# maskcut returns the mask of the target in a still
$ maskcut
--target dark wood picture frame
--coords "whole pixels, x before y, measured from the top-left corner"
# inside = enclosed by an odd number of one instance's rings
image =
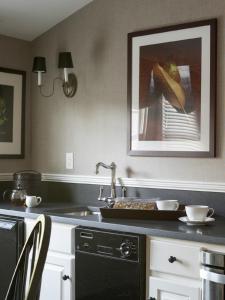
[[[167,157],[215,157],[216,153],[215,144],[215,125],[216,117],[215,119],[216,109],[216,78],[217,68],[216,64],[217,60],[217,19],[209,19],[211,20],[206,20],[183,24],[147,30],[129,33],[128,34],[128,79],[127,83],[128,123],[128,155],[135,156],[144,156]],[[207,149],[194,151],[179,151],[163,149],[158,150],[156,149],[135,149],[132,146],[132,121],[133,99],[133,89],[132,82],[136,82],[138,82],[138,86],[139,88],[140,77],[135,81],[132,76],[133,76],[134,69],[140,71],[140,56],[136,58],[135,62],[139,61],[135,69],[134,62],[135,53],[138,53],[134,48],[134,40],[137,38],[148,37],[152,37],[156,35],[160,36],[161,33],[173,34],[182,30],[186,30],[185,33],[192,29],[197,30],[206,26],[209,30],[209,47],[208,51],[210,51],[209,58],[207,62],[210,70],[208,75],[210,83],[210,86],[208,94],[209,100],[208,108],[209,112],[208,129],[207,133],[208,135],[208,145]],[[139,102],[140,95],[140,91],[136,92]],[[203,124],[201,122],[200,138]],[[202,54],[203,48],[201,44],[201,56]],[[201,62],[201,77],[202,73],[202,60]],[[152,44],[147,44],[143,46],[148,46]],[[135,138],[138,140],[137,143],[139,142],[139,138]],[[202,121],[205,117],[203,119],[201,114],[201,119]],[[139,55],[141,53],[139,49]],[[201,100],[200,104],[201,106],[202,98]],[[201,96],[202,94],[202,88],[201,91]],[[138,47],[141,48],[142,45]],[[178,41],[182,41],[182,39]]]
[[[23,159],[25,156],[25,109],[26,87],[26,71],[19,70],[0,67],[0,99],[1,97],[1,91],[8,88],[12,91],[8,97],[9,98],[5,101],[10,100],[11,102],[11,108],[12,106],[10,117],[13,119],[10,119],[11,126],[10,133],[11,137],[11,141],[6,141],[0,139],[0,159]],[[19,133],[20,138],[16,141],[16,133]],[[8,120],[9,118],[8,116],[4,119]],[[17,106],[19,108],[17,112],[16,110]],[[4,144],[4,150],[2,149]],[[4,110],[7,111],[7,109]]]

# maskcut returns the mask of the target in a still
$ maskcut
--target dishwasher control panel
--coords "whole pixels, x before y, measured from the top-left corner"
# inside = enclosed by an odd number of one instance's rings
[[[117,258],[135,261],[139,262],[139,254],[140,236],[138,236],[131,234],[120,232],[93,229],[89,228],[83,228],[81,227],[76,229],[75,244],[76,242],[76,251],[79,251],[89,253],[102,255]]]

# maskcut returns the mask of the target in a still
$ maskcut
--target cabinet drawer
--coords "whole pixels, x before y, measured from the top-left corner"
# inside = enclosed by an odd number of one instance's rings
[[[75,252],[75,226],[73,225],[58,223],[54,223],[53,221],[52,226],[51,235],[49,247],[49,251],[62,252],[60,253],[74,254]],[[25,219],[26,229],[26,237],[30,232],[35,224],[36,220],[30,219]]]
[[[150,271],[157,271],[172,274],[195,278],[199,278],[200,266],[200,261],[199,257],[200,252],[200,248],[196,246],[183,245],[179,243],[159,241],[155,240],[150,240]],[[170,256],[177,258],[174,262],[169,262]]]

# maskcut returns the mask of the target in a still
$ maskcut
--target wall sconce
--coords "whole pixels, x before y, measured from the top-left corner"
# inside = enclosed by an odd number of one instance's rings
[[[40,94],[44,97],[50,97],[54,95],[55,85],[55,81],[58,80],[62,81],[63,83],[62,85],[63,91],[66,97],[70,97],[70,98],[74,96],[77,90],[77,79],[74,73],[68,73],[68,69],[73,68],[73,63],[72,59],[71,52],[60,52],[59,55],[58,63],[58,67],[59,69],[63,69],[64,75],[64,80],[60,77],[56,77],[53,81],[53,89],[51,93],[49,95],[45,95],[42,90],[42,74],[47,72],[46,65],[46,61],[45,57],[34,57],[32,71],[38,75],[38,86],[40,90]]]

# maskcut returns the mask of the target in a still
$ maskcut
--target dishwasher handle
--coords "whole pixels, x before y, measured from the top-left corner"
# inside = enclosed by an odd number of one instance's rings
[[[209,271],[202,269],[200,269],[200,277],[203,279],[216,283],[221,284],[225,284],[225,275],[216,273],[214,272]]]

